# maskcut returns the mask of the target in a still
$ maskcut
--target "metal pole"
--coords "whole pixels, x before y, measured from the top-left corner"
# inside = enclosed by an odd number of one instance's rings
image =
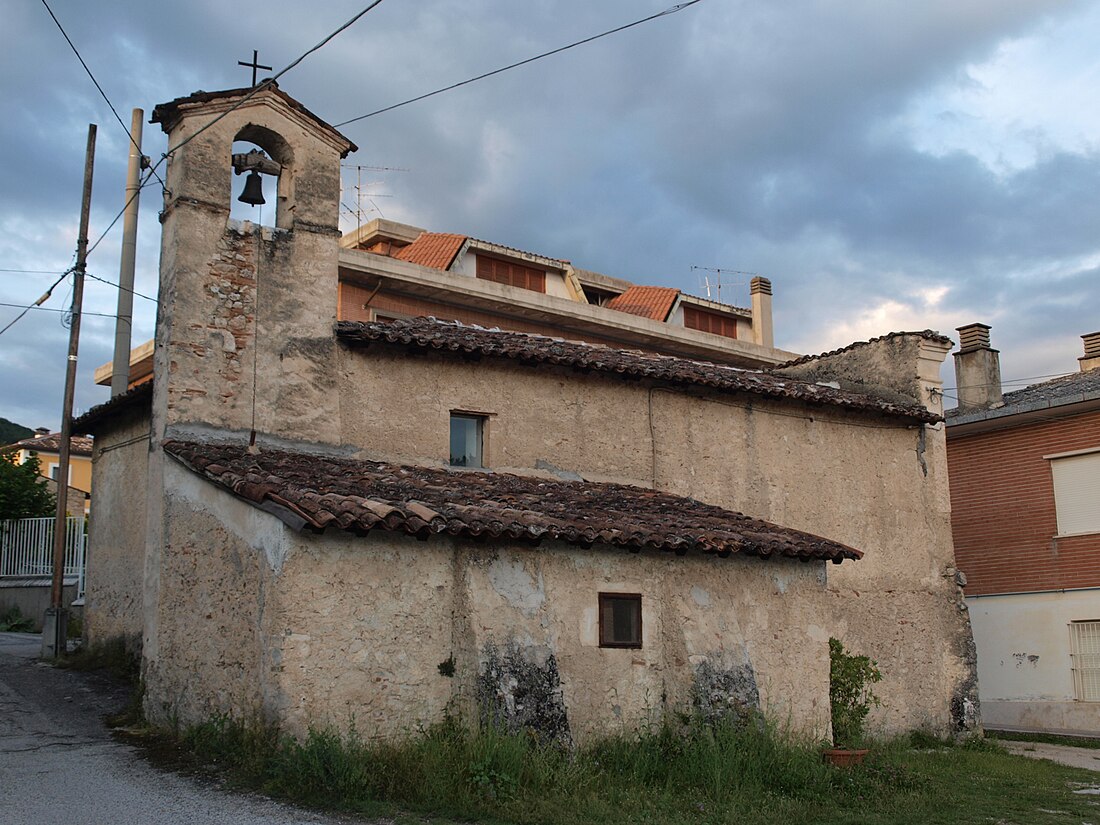
[[[132,329],[133,288],[135,275],[136,245],[142,156],[141,147],[144,111],[136,107],[132,113],[131,138],[125,195],[122,244],[111,389],[112,397],[126,392],[129,382],[129,364]]]
[[[96,124],[89,124],[81,212],[74,277],[72,314],[60,434],[57,506],[54,520],[53,573],[51,596],[51,607],[47,609],[43,632],[42,657],[54,658],[66,652],[67,634],[67,611],[63,606],[63,582],[66,530],[66,511],[72,428],[72,417],[84,280],[88,243],[88,230],[93,174],[96,133]]]

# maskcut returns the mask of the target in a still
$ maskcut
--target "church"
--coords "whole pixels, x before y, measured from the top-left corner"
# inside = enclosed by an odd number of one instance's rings
[[[186,96],[154,109],[171,146],[162,232],[158,320],[149,379],[80,417],[76,431],[95,435],[86,625],[89,644],[120,638],[141,655],[147,717],[193,724],[216,714],[261,715],[296,735],[323,724],[373,737],[400,737],[451,714],[498,723],[565,744],[689,711],[711,716],[756,710],[808,735],[829,736],[829,637],[877,660],[884,675],[872,728],[885,733],[921,728],[946,734],[978,725],[973,642],[953,560],[939,369],[951,341],[931,331],[889,334],[818,356],[801,357],[772,346],[770,282],[756,279],[751,310],[643,288],[490,242],[385,223],[343,238],[338,228],[341,160],[356,147],[275,85]],[[278,177],[272,227],[230,219],[235,172]],[[253,142],[263,154],[233,154],[236,141]]]

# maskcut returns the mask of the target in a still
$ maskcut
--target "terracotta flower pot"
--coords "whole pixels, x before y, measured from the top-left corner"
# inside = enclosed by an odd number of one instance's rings
[[[869,749],[855,749],[833,748],[823,751],[823,757],[826,762],[835,766],[843,768],[861,764]]]

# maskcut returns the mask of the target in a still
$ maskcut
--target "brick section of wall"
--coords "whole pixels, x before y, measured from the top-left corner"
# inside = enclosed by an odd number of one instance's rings
[[[1100,586],[1100,534],[1057,538],[1057,523],[1050,462],[1041,456],[1100,447],[1100,411],[1071,417],[986,433],[954,437],[948,432],[948,462],[950,477],[953,532],[957,565],[967,575],[966,595],[1055,590]]]
[[[527,333],[558,337],[621,348],[623,344],[610,339],[568,331],[544,324],[538,324],[496,314],[380,291],[371,299],[372,290],[355,284],[341,282],[339,292],[338,319],[352,321],[372,321],[371,308],[384,316],[387,311],[400,316],[432,316],[439,319]],[[363,306],[370,299],[370,309]]]

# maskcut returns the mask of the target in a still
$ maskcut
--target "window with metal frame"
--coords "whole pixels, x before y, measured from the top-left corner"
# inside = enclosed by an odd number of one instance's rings
[[[642,648],[642,624],[641,595],[624,593],[599,593],[599,639],[600,647],[615,648]]]
[[[1089,620],[1070,622],[1071,644],[1071,660],[1076,700],[1081,701],[1100,702],[1100,621]]]

